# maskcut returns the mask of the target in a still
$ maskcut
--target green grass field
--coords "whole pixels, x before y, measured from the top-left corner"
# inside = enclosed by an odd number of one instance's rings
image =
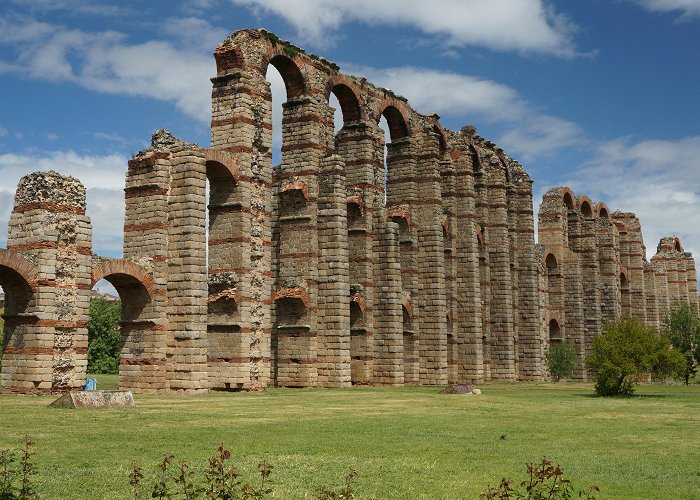
[[[263,393],[215,393],[200,397],[136,396],[137,408],[129,410],[59,410],[46,407],[53,397],[0,396],[0,448],[17,447],[24,433],[30,433],[37,446],[37,462],[42,472],[36,480],[42,498],[129,498],[128,475],[132,458],[138,459],[151,472],[163,455],[172,453],[202,469],[221,442],[225,444],[245,477],[253,478],[256,464],[265,459],[273,464],[274,498],[312,498],[316,485],[340,486],[349,467],[359,472],[355,492],[362,498],[473,498],[504,476],[522,479],[525,463],[546,456],[561,464],[576,486],[597,484],[602,490],[598,498],[700,499],[700,386],[641,386],[636,397],[625,399],[593,398],[591,384],[490,383],[481,385],[482,396],[438,395],[438,389],[429,387],[329,389],[270,389]],[[98,377],[98,389],[115,385],[116,377]]]

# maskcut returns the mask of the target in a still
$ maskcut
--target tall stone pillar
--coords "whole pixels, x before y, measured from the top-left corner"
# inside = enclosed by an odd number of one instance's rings
[[[169,202],[170,211],[168,233],[168,296],[169,350],[168,368],[170,387],[172,391],[188,394],[206,393],[209,386],[207,371],[207,327],[206,234],[205,230],[206,198],[205,192],[206,180],[205,154],[200,150],[178,145],[171,148],[171,180]]]
[[[21,178],[16,192],[14,206],[8,226],[8,249],[0,254],[0,282],[6,294],[4,347],[2,373],[3,391],[20,393],[61,392],[80,388],[84,385],[87,366],[87,326],[91,281],[92,226],[85,212],[85,189],[78,180],[49,171],[29,174]]]
[[[351,385],[350,342],[350,312],[349,303],[350,279],[348,253],[347,211],[344,164],[339,156],[333,155],[323,159],[319,180],[318,243],[319,249],[318,272],[318,353],[318,371],[319,385],[326,387],[347,387]]]

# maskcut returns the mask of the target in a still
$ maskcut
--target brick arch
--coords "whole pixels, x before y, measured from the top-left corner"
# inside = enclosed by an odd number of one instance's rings
[[[272,48],[270,58],[265,61],[261,70],[263,75],[265,75],[270,64],[274,66],[280,74],[284,82],[287,95],[287,100],[299,98],[307,94],[307,87],[305,78],[300,69],[300,67],[290,56],[285,53],[283,48],[279,47]]]
[[[13,250],[4,249],[0,249],[0,267],[8,269],[12,271],[21,277],[30,289],[34,289],[38,281],[38,271],[35,265],[19,253]]]
[[[433,131],[437,136],[438,141],[439,145],[439,151],[441,155],[445,155],[448,151],[448,144],[445,132],[443,127],[438,123],[433,124]]]
[[[153,291],[153,277],[139,265],[131,261],[124,259],[109,259],[102,262],[92,268],[91,286],[93,286],[102,279],[106,279],[115,286],[119,292],[119,285],[133,284],[137,281],[145,290],[150,297]]]
[[[608,207],[605,203],[601,202],[599,202],[595,204],[595,213],[597,217],[609,220],[611,219],[610,211]]]
[[[556,251],[550,251],[545,252],[542,256],[542,262],[547,269],[554,269],[558,268],[561,264],[561,258]],[[552,267],[552,259],[554,264]]]
[[[573,210],[577,209],[577,198],[574,193],[569,187],[564,187],[561,192],[562,202],[565,207],[569,209]]]
[[[223,178],[228,174],[237,183],[240,179],[240,172],[238,163],[234,161],[232,157],[226,152],[209,148],[205,150],[205,158],[207,170],[207,177]]]
[[[377,124],[383,115],[386,118],[389,128],[391,140],[393,141],[410,135],[409,122],[408,118],[409,114],[408,110],[403,102],[395,98],[386,98],[380,102],[373,117]]]
[[[3,288],[5,293],[5,314],[16,314],[25,311],[33,298],[33,293],[38,283],[38,271],[35,265],[28,260],[23,256],[15,251],[2,249],[0,252],[0,284]]]
[[[336,74],[329,80],[325,94],[327,101],[330,97],[332,92],[337,98],[341,108],[344,124],[356,121],[363,119],[359,98],[360,92],[350,80],[342,75]]]
[[[584,195],[578,197],[577,203],[579,210],[584,217],[594,217],[594,205],[590,198]]]

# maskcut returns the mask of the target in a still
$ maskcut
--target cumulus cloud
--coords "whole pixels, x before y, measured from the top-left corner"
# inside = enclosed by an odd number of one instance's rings
[[[93,224],[93,247],[97,253],[109,255],[119,255],[122,249],[122,234],[124,211],[124,196],[123,192],[127,158],[119,155],[93,156],[83,156],[71,151],[55,151],[43,154],[0,154],[0,246],[6,246],[7,224],[12,209],[15,189],[20,178],[28,172],[42,170],[55,170],[62,174],[78,177],[87,189],[87,213]]]
[[[504,127],[504,132],[497,140],[498,144],[519,159],[530,161],[550,155],[554,152],[569,147],[585,144],[584,133],[578,125],[570,121],[540,113],[512,88],[497,82],[454,73],[414,67],[403,67],[383,69],[349,65],[342,65],[351,72],[366,77],[372,82],[391,89],[397,93],[406,97],[415,109],[424,114],[436,112],[442,116],[460,120],[463,125],[474,121],[496,123]]]
[[[319,45],[329,43],[332,34],[343,24],[352,21],[373,25],[401,26],[414,28],[432,37],[439,37],[447,46],[458,47],[476,45],[499,51],[547,54],[562,57],[573,57],[576,53],[573,37],[576,27],[568,18],[557,12],[545,0],[501,0],[497,2],[480,0],[395,0],[295,0],[293,9],[287,0],[231,0],[233,4],[245,6],[260,14],[274,14],[282,17],[294,27],[299,37],[308,43]]]
[[[648,257],[655,253],[657,243],[661,237],[674,234],[681,238],[685,248],[700,256],[700,235],[697,230],[700,225],[700,172],[697,167],[697,159],[700,155],[700,135],[677,140],[654,140],[634,141],[626,137],[604,143],[596,147],[594,157],[578,169],[571,183],[575,190],[605,200],[612,210],[634,211],[641,220]]]
[[[377,69],[363,66],[343,65],[349,72],[367,77],[369,81],[393,90],[409,99],[411,106],[424,113],[436,112],[441,115],[481,115],[486,119],[503,122],[516,121],[526,111],[527,105],[514,89],[491,80],[481,79],[451,72],[415,67],[399,67],[383,69]]]
[[[17,58],[13,61],[0,61],[0,71],[20,73],[36,79],[70,82],[98,92],[139,96],[172,102],[183,112],[203,123],[208,123],[210,119],[210,89],[206,82],[216,72],[213,58],[198,45],[187,48],[179,48],[166,41],[149,41],[137,44],[129,44],[124,34],[112,31],[94,33],[77,30],[67,30],[62,27],[33,22],[16,25],[5,19],[0,19],[0,43],[9,44],[17,50]],[[208,22],[197,23],[192,17],[184,20],[171,20],[164,23],[163,31],[171,33],[184,24],[192,29],[188,37],[207,32]]]
[[[665,13],[668,12],[677,12],[681,13],[683,17],[687,18],[696,17],[700,17],[700,0],[631,0],[640,5],[648,11]]]
[[[569,147],[579,147],[586,143],[583,130],[575,123],[554,116],[533,114],[529,119],[525,119],[516,126],[506,131],[500,138],[498,142],[505,150],[517,152],[523,161],[532,161],[538,158],[547,157],[559,150]]]

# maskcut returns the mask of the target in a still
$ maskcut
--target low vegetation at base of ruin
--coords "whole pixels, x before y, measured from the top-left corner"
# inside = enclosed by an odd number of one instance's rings
[[[273,464],[269,485],[277,498],[299,498],[317,494],[321,486],[337,492],[344,487],[349,468],[358,472],[351,489],[357,498],[475,498],[506,476],[518,485],[523,479],[523,466],[546,456],[562,466],[577,491],[596,484],[601,490],[600,498],[694,498],[700,496],[700,473],[696,465],[697,444],[700,439],[700,382],[692,378],[689,385],[640,385],[634,398],[592,398],[593,384],[492,382],[479,385],[482,396],[440,395],[435,387],[324,389],[293,389],[271,388],[261,393],[214,393],[197,397],[136,395],[136,408],[113,410],[59,410],[46,407],[56,397],[0,395],[0,449],[17,448],[26,432],[36,445],[34,485],[41,498],[130,498],[129,476],[135,458],[144,470],[144,488],[151,488],[156,465],[169,455],[188,462],[198,478],[205,473],[211,453],[224,443],[243,481],[258,485],[260,463]],[[116,384],[116,375],[98,376],[98,387],[105,389]]]
[[[586,359],[586,364],[595,374],[596,379],[594,388],[598,396],[628,396],[633,394],[640,378],[646,373],[659,381],[674,377],[682,377],[686,370],[686,356],[680,351],[673,348],[668,334],[643,325],[638,319],[628,316],[605,326],[603,333],[595,338],[592,344],[592,352]]]
[[[574,372],[577,354],[575,346],[568,343],[553,343],[545,353],[545,358],[550,375],[555,382],[571,376]]]

